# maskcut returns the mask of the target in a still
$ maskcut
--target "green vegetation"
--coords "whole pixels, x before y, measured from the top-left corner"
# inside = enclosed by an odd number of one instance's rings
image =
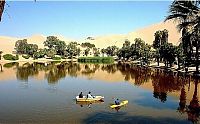
[[[28,55],[22,55],[23,58],[28,59],[31,57]]]
[[[46,51],[46,53],[47,57],[52,58],[54,58],[56,54],[56,51],[54,49],[50,49]]]
[[[73,58],[73,56],[77,56],[78,55],[79,57],[80,53],[80,48],[76,47],[78,46],[77,42],[70,42],[67,46],[65,56],[68,56],[69,58]]]
[[[54,36],[48,36],[44,43],[45,49],[38,49],[38,46],[35,44],[28,44],[26,39],[16,41],[15,45],[15,49],[18,54],[27,54],[22,57],[27,59],[32,56],[34,59],[41,58],[49,58],[54,60],[61,59],[54,56],[58,55],[64,58],[71,58],[71,59],[79,57],[81,53],[81,55],[86,57],[80,57],[78,60],[80,62],[108,63],[112,62],[114,61],[113,57],[118,60],[129,61],[140,61],[141,65],[148,65],[152,62],[157,61],[159,67],[159,62],[165,63],[165,67],[171,67],[175,64],[177,64],[179,69],[183,69],[187,67],[195,65],[196,67],[196,71],[199,72],[200,56],[200,13],[200,7],[199,9],[200,2],[187,0],[185,1],[179,1],[175,0],[171,5],[169,9],[169,14],[166,19],[166,21],[172,19],[178,22],[177,28],[180,30],[182,35],[180,45],[176,46],[168,42],[168,32],[166,29],[162,30],[159,30],[154,33],[154,39],[153,44],[147,44],[143,39],[139,38],[135,38],[133,42],[126,39],[120,49],[114,45],[102,49],[96,48],[94,44],[87,42],[80,44],[76,42],[71,42],[68,44]],[[18,58],[17,56],[9,55],[4,55],[4,59],[11,60],[17,60]],[[91,36],[87,39],[94,40]],[[87,57],[89,54],[89,56],[93,55],[95,57]],[[0,50],[0,60],[2,53]],[[107,55],[109,57],[103,57]],[[82,46],[83,50],[80,49]]]
[[[100,55],[100,53],[99,49],[94,47],[93,49],[94,55],[95,57],[96,55],[96,57]]]
[[[88,42],[84,42],[86,43],[82,43],[81,46],[83,47],[94,48],[95,46],[95,45]]]
[[[34,59],[43,58],[46,54],[48,50],[46,48],[44,49],[40,49],[36,52],[33,54],[33,57]]]
[[[46,40],[45,42],[44,40],[44,46],[47,46],[51,52],[54,51],[55,51],[55,54],[60,55],[64,55],[64,52],[67,46],[65,42],[66,41],[62,41],[57,38],[58,37],[52,36],[48,36]],[[50,57],[53,57],[53,55],[50,55]]]
[[[20,40],[16,41],[15,45],[15,49],[18,55],[19,54],[27,54],[31,56],[33,56],[34,53],[37,52],[38,48],[38,45],[34,44],[29,44],[27,43],[27,39],[22,39],[24,40]]]
[[[2,56],[3,51],[0,51],[0,61]]]
[[[184,56],[184,65],[187,66],[194,64],[196,65],[196,72],[199,73],[199,62],[200,36],[200,9],[199,7],[200,3],[198,0],[194,1],[187,0],[185,1],[174,1],[171,5],[169,10],[170,12],[166,19],[166,21],[169,20],[176,20],[178,23],[177,27],[181,32],[182,36],[181,39],[182,53],[180,52],[178,52],[182,54],[181,56]],[[179,54],[179,58],[180,60],[180,55]]]
[[[3,58],[6,60],[18,60],[19,59],[18,55],[14,56],[11,54],[6,54],[2,56],[4,57]]]
[[[109,56],[115,56],[116,55],[119,48],[115,46],[110,46],[105,49],[105,53]],[[103,52],[104,52],[104,51],[103,50]]]
[[[11,68],[19,64],[15,62],[10,62],[12,63],[7,63],[2,66],[6,68]]]
[[[61,57],[53,57],[52,60],[61,60]]]
[[[78,62],[87,63],[113,63],[114,61],[113,57],[79,57],[78,60]]]

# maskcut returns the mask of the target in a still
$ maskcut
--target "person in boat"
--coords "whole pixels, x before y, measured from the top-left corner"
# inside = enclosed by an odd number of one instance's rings
[[[79,98],[83,98],[83,94],[82,91],[79,95]]]
[[[91,94],[91,92],[90,92],[87,94],[87,98],[94,98]]]
[[[115,102],[116,105],[119,105],[120,104],[120,100],[118,99],[116,99]]]

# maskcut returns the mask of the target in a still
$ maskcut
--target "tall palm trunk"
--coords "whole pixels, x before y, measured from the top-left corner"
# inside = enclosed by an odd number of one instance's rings
[[[179,71],[181,67],[180,66],[180,57],[178,53],[177,57],[178,61],[178,69]]]
[[[0,0],[0,20],[1,22],[1,18],[4,10],[5,0]]]
[[[158,58],[157,56],[157,63],[159,67],[160,60],[159,56]]]
[[[196,50],[196,72],[199,73],[199,45],[197,45]]]
[[[0,69],[1,67],[0,71],[2,72],[3,71],[2,66],[0,63]]]

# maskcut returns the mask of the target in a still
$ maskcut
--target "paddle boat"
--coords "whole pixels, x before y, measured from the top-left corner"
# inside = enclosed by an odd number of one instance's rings
[[[93,96],[93,98],[88,98],[85,96],[82,97],[84,98],[79,98],[79,96],[76,96],[76,101],[79,102],[92,102],[99,101],[103,101],[104,97],[105,96]]]

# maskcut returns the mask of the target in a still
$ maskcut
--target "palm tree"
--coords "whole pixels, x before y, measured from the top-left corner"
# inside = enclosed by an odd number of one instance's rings
[[[179,31],[182,31],[182,36],[181,40],[183,45],[183,52],[186,56],[186,61],[188,62],[190,61],[193,54],[193,44],[191,39],[191,35],[192,35],[194,31],[196,32],[194,29],[198,27],[199,27],[199,23],[200,23],[199,19],[200,13],[199,15],[200,11],[198,4],[199,6],[199,1],[195,1],[189,0],[183,1],[175,0],[170,7],[170,15],[167,16],[166,20],[177,20],[178,22],[177,29],[178,27]],[[198,50],[199,48],[197,44],[196,51],[196,59],[198,62]],[[197,67],[198,67],[197,62],[196,63]],[[198,72],[198,69],[197,70]]]
[[[1,18],[4,10],[5,0],[1,0],[0,3],[0,20],[1,22]]]
[[[163,29],[165,30],[161,31],[162,36],[161,39],[161,45],[162,45],[168,42],[168,30],[167,29]]]
[[[3,69],[1,63],[0,66],[0,72],[3,72]]]
[[[194,27],[198,27],[200,22],[199,19],[200,14],[200,10],[198,6],[200,2],[198,0],[196,1],[189,0],[183,1],[175,0],[170,7],[170,15],[167,16],[166,21],[169,20],[173,19],[178,21],[177,29],[178,27],[179,31],[182,31],[182,35],[181,42],[182,40],[184,54],[186,55],[186,61],[188,62],[189,59],[191,59],[191,55],[193,54],[193,49],[192,42],[190,39],[191,35],[191,31],[193,31]],[[197,55],[198,55],[198,47],[196,51]]]
[[[161,31],[156,31],[154,35],[155,36],[155,40],[153,42],[153,48],[156,49],[156,56],[158,65],[159,67],[160,57],[160,53],[159,53],[161,45],[161,41],[162,35]]]
[[[0,61],[1,59],[1,58],[3,51],[0,51]]]

